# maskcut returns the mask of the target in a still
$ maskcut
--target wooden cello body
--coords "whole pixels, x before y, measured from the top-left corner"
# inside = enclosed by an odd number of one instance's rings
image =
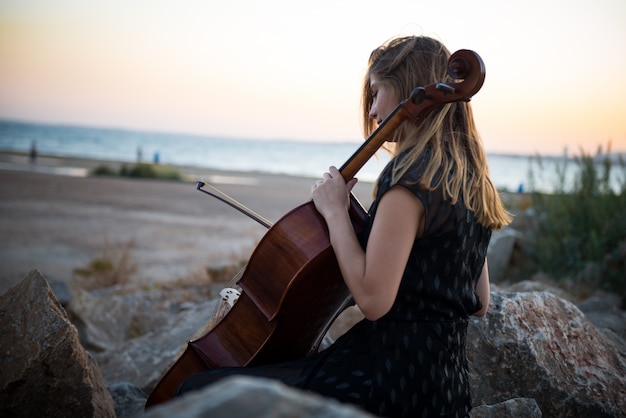
[[[146,408],[167,401],[175,396],[178,387],[185,378],[194,373],[227,366],[250,366],[275,363],[304,357],[316,352],[324,335],[334,320],[351,301],[350,293],[344,283],[330,240],[326,223],[310,201],[288,212],[271,227],[255,248],[238,283],[242,291],[240,297],[224,318],[203,336],[188,343],[186,349],[170,369],[165,373],[148,398]],[[477,54],[468,50],[459,50],[449,58],[448,73],[456,83],[440,83],[415,89],[411,96],[398,105],[391,114],[340,169],[344,179],[349,180],[382,145],[402,122],[408,119],[418,124],[436,107],[455,101],[468,101],[482,86],[485,75],[484,64]],[[352,195],[350,214],[353,226],[358,234],[368,214]]]

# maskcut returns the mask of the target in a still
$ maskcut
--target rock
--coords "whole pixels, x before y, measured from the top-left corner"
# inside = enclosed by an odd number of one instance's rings
[[[117,418],[130,417],[142,414],[144,410],[147,397],[145,393],[139,388],[127,382],[120,382],[109,386],[108,389],[113,399],[115,406],[115,411]]]
[[[187,341],[204,334],[216,302],[201,295],[189,299],[189,288],[182,295],[178,286],[158,297],[150,290],[108,289],[70,298],[70,306],[77,300],[96,305],[80,311],[79,323],[104,328],[97,316],[109,309],[114,313],[107,320],[126,322],[119,329],[116,342],[105,351],[94,354],[100,366],[100,371],[78,342],[78,334],[42,276],[34,270],[23,282],[0,297],[0,330],[2,334],[0,368],[0,416],[66,416],[69,409],[77,416],[113,416],[124,417],[142,415],[146,396],[186,346]],[[626,316],[609,297],[594,297],[580,303],[580,309],[566,299],[570,295],[548,285],[530,281],[514,284],[505,291],[492,291],[489,312],[485,318],[470,320],[467,349],[474,408],[470,417],[556,417],[583,416],[606,417],[625,416],[626,404],[626,346],[624,340]],[[279,382],[238,376],[151,409],[147,416],[201,416],[208,413],[223,416],[369,416],[357,408],[288,387]],[[341,315],[328,333],[329,340],[339,336],[363,316],[353,306]],[[142,319],[140,336],[129,339],[129,324],[136,323],[139,315]]]
[[[488,264],[490,280],[494,283],[499,283],[504,280],[504,273],[510,261],[516,241],[522,237],[521,233],[514,229],[509,227],[506,227],[498,231],[494,231],[488,247]]]
[[[64,310],[56,300],[46,279],[35,269],[20,283],[0,296],[0,378],[0,416],[28,416],[65,417],[69,415],[87,417],[115,417],[114,405],[97,365],[79,343],[77,331],[68,319]]]
[[[150,332],[173,325],[177,315],[181,311],[197,305],[191,301],[202,302],[207,300],[208,286],[188,287],[182,284],[171,288],[158,289],[145,289],[139,286],[121,285],[89,292],[83,289],[73,289],[71,302],[67,308],[71,320],[77,326],[83,346],[93,352],[100,352],[115,348],[127,341]]]
[[[68,315],[77,328],[82,346],[93,352],[98,352],[113,348],[128,339],[127,332],[134,310],[129,306],[124,306],[119,299],[112,298],[99,300],[83,289],[76,289],[72,298],[71,303],[68,307]]]
[[[548,280],[522,280],[507,286],[501,290],[518,293],[519,292],[549,292],[557,296],[570,302],[574,303],[576,298],[564,289],[558,287],[548,283]]]
[[[615,303],[604,297],[594,296],[578,304],[579,308],[594,325],[599,329],[603,331],[607,329],[611,331],[621,339],[626,339],[626,312],[620,310]]]
[[[104,352],[94,354],[106,381],[109,385],[123,380],[141,388],[145,393],[149,394],[162,376],[178,358],[185,348],[188,341],[204,334],[216,304],[218,300],[210,300],[199,304],[188,310],[172,314],[165,327],[160,327],[139,337],[124,342]]]
[[[575,305],[548,292],[522,292],[518,293],[492,292],[489,312],[485,318],[472,320],[468,329],[467,346],[473,401],[474,405],[499,403],[514,398],[534,398],[544,415],[552,417],[588,416],[599,417],[610,417],[623,416],[626,409],[626,363],[623,356],[610,341],[605,338]]]
[[[48,281],[49,286],[50,286],[55,297],[58,302],[65,308],[70,304],[71,300],[71,293],[69,287],[66,282],[57,280],[55,281]]]
[[[481,405],[472,409],[470,412],[470,418],[542,418],[542,413],[537,403],[534,399],[526,398],[516,398],[492,405]]]
[[[244,417],[267,418],[294,417],[305,418],[364,418],[373,416],[354,406],[346,404],[308,392],[289,387],[277,381],[267,379],[239,376],[226,378],[208,387],[175,399],[165,404],[155,406],[147,411],[143,418],[198,418],[211,416],[220,417]]]
[[[626,358],[626,313],[618,308],[615,301],[610,301],[611,297],[599,296],[594,296],[578,304],[578,306],[588,319],[604,334],[607,339],[611,341],[622,358]]]

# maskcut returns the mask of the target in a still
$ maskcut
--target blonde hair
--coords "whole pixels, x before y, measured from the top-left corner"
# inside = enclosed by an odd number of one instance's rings
[[[412,121],[404,121],[394,133],[395,150],[392,154],[406,153],[406,158],[396,159],[392,174],[392,185],[397,182],[428,149],[430,153],[423,175],[418,181],[419,185],[429,191],[441,186],[445,198],[455,205],[460,195],[469,210],[473,211],[480,224],[491,229],[499,229],[511,222],[511,216],[504,208],[499,195],[490,178],[486,156],[473,117],[471,106],[468,102],[453,102],[442,106],[435,110],[417,127]],[[379,78],[398,100],[408,97],[415,87],[428,85],[442,81],[452,81],[447,73],[449,52],[445,46],[437,40],[427,37],[408,36],[391,40],[373,51],[370,56],[367,73],[364,80],[362,95],[363,130],[367,138],[376,128],[376,121],[368,116],[373,102],[370,81],[372,74]]]

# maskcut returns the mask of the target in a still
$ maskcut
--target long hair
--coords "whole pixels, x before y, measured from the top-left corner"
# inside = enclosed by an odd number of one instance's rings
[[[442,187],[444,198],[455,204],[460,195],[469,210],[473,211],[479,223],[490,229],[499,229],[512,221],[509,213],[504,209],[499,195],[490,178],[486,156],[473,118],[471,104],[462,101],[445,104],[436,109],[417,127],[412,121],[404,121],[393,134],[393,154],[405,153],[407,158],[393,160],[392,184],[396,183],[428,150],[430,154],[423,175],[417,182],[427,191]],[[425,86],[442,81],[452,82],[447,72],[450,53],[442,43],[429,37],[410,36],[394,39],[374,50],[370,57],[362,91],[362,112],[364,133],[367,138],[376,128],[376,121],[368,116],[373,100],[370,84],[371,75],[375,75],[392,93],[399,103],[402,99],[407,98],[415,87]]]

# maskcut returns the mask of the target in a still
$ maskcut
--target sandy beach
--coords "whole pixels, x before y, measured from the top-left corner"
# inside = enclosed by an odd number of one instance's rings
[[[275,222],[291,209],[307,201],[314,179],[253,173],[231,172],[185,167],[176,168],[185,178],[184,182],[88,176],[91,169],[103,164],[117,170],[121,163],[71,158],[39,157],[35,166],[29,163],[26,155],[0,153],[0,235],[2,239],[0,250],[0,294],[17,283],[32,269],[38,269],[50,280],[66,281],[72,278],[74,268],[86,267],[90,262],[102,256],[104,251],[121,251],[127,246],[137,271],[132,280],[140,283],[175,280],[189,277],[208,267],[219,267],[247,259],[257,242],[268,231],[265,227],[216,199],[196,190],[196,180],[210,183],[270,221]],[[355,193],[365,206],[369,205],[372,183],[358,184]]]

